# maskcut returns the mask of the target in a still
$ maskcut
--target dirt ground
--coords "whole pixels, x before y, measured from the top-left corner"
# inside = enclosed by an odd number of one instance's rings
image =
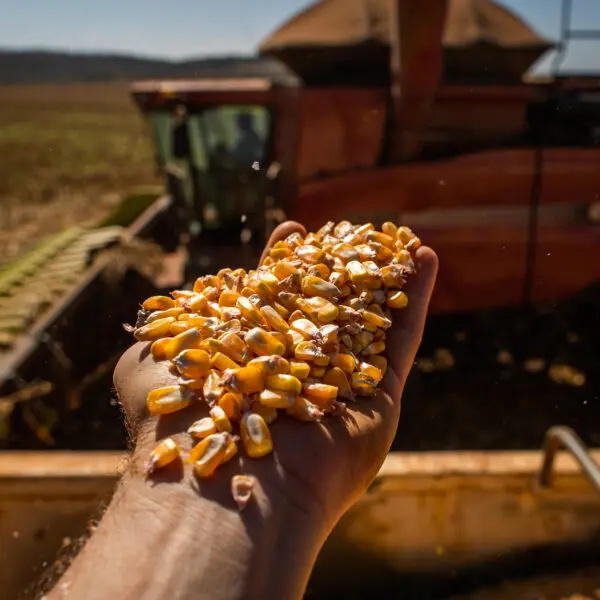
[[[22,85],[0,86],[0,220],[0,265],[13,259],[37,241],[74,224],[94,223],[106,216],[119,202],[124,192],[138,187],[157,183],[154,170],[153,152],[145,125],[130,99],[127,84],[87,84],[83,85]]]

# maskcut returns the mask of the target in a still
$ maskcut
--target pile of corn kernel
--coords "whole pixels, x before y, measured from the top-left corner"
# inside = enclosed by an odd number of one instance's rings
[[[236,455],[240,438],[247,456],[255,459],[272,453],[273,445],[269,427],[281,411],[300,421],[318,421],[326,414],[342,414],[347,401],[354,401],[356,396],[373,396],[387,368],[386,332],[392,324],[391,309],[404,309],[409,301],[402,289],[408,276],[414,272],[413,254],[421,242],[410,229],[386,222],[379,232],[372,224],[354,225],[347,221],[336,224],[329,222],[318,231],[304,237],[296,232],[274,245],[261,266],[254,271],[224,269],[215,275],[200,276],[190,291],[175,291],[169,296],[152,296],[143,303],[133,334],[138,341],[151,341],[151,353],[156,361],[169,361],[172,372],[177,375],[179,384],[152,390],[146,400],[150,415],[167,415],[203,400],[210,415],[191,424],[187,432],[198,442],[187,457],[198,477],[210,477],[218,467]],[[147,474],[180,458],[182,452],[172,437],[157,445],[147,464]]]

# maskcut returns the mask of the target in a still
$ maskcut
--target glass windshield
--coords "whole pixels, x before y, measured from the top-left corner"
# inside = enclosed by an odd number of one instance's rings
[[[152,111],[149,116],[157,147],[157,161],[170,180],[172,193],[205,227],[215,227],[231,221],[238,221],[242,215],[250,216],[261,210],[261,205],[264,198],[263,177],[270,126],[270,113],[265,107],[257,106],[226,105],[190,112],[182,104],[171,110]]]

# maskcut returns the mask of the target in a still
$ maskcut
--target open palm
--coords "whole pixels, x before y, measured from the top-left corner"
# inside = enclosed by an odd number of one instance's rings
[[[320,423],[303,423],[282,415],[271,428],[274,446],[273,454],[260,459],[249,459],[242,453],[214,474],[215,485],[226,485],[234,473],[254,474],[267,495],[285,499],[303,509],[310,510],[317,504],[327,526],[332,527],[342,514],[364,491],[374,478],[388,452],[396,431],[400,414],[400,398],[422,336],[427,311],[437,272],[437,257],[431,249],[422,246],[416,253],[417,274],[408,281],[405,290],[409,298],[409,305],[395,316],[387,340],[389,368],[377,394],[370,398],[358,398],[356,403],[350,404],[343,418],[326,418]],[[149,351],[149,343],[137,343],[123,355],[115,371],[115,385],[135,440],[141,431],[152,436],[152,444],[168,435],[180,436],[192,421],[207,414],[207,408],[199,404],[174,414],[162,417],[158,422],[146,413],[145,400],[149,390],[175,383],[177,378],[169,372],[167,363],[154,361]],[[303,227],[296,222],[285,222],[273,232],[267,248],[296,231],[305,234]],[[182,434],[182,447],[188,450],[192,443]]]

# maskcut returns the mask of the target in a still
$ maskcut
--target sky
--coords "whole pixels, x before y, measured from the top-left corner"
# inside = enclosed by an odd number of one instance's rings
[[[114,52],[176,59],[212,55],[251,54],[261,39],[294,13],[308,4],[308,0],[169,0],[0,0],[0,47],[8,48],[65,49],[73,51],[91,51]],[[559,39],[561,0],[497,0],[524,18],[541,34],[552,39]],[[600,40],[595,42],[571,42],[564,65],[563,70],[600,70]],[[600,28],[600,0],[573,0],[572,27],[580,29]],[[551,59],[548,55],[537,70],[545,71]]]

